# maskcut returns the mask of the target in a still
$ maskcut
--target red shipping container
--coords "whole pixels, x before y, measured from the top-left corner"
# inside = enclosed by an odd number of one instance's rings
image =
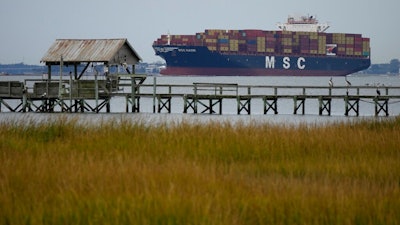
[[[271,33],[273,32],[267,32],[269,33],[265,33],[265,37],[268,38],[275,38],[275,34]]]
[[[359,43],[363,41],[364,40],[360,37],[355,37],[354,41],[356,42],[354,43]]]
[[[275,41],[266,41],[266,47],[273,47],[277,44],[276,43]]]
[[[318,45],[318,39],[310,39],[310,45]]]
[[[243,30],[243,33],[247,34],[244,36],[251,37],[263,36],[263,31],[261,30]]]

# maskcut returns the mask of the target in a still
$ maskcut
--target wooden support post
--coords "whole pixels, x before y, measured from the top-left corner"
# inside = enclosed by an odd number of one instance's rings
[[[97,71],[95,74],[95,100],[96,108],[98,107],[99,101],[98,103],[99,99],[99,90],[98,88],[99,84],[98,86]],[[96,112],[97,113],[98,113],[97,109]]]
[[[217,104],[219,101],[219,114],[222,115],[222,104],[223,98],[221,98],[217,100]]]
[[[22,98],[22,102],[23,106],[22,108],[22,112],[26,112],[28,102],[27,104],[27,95],[25,91],[24,92]],[[0,107],[0,111],[1,113],[1,109]],[[0,103],[1,105],[1,101]]]
[[[74,104],[74,108],[71,107],[71,112],[78,112],[78,110],[79,100],[76,99],[72,102],[74,102],[73,106]]]
[[[107,100],[106,108],[106,112],[109,113],[110,113],[111,109],[111,103],[110,105],[111,99],[111,98],[110,96]]]
[[[131,96],[132,104],[132,112],[140,112],[140,96],[135,96],[132,98]]]
[[[359,102],[360,98],[358,97],[353,97],[345,96],[345,116],[349,116],[349,112],[353,110],[356,114],[356,116],[359,116]]]
[[[319,115],[324,115],[322,114],[326,111],[325,110],[327,111],[327,115],[331,116],[331,99],[330,97],[326,97],[320,96],[319,99]]]
[[[305,112],[305,97],[294,96],[293,98],[294,102],[294,114],[297,114],[298,109],[301,107],[302,107],[302,113],[304,116]],[[297,106],[297,102],[300,101],[300,102]]]
[[[275,96],[265,96],[263,97],[264,107],[264,114],[267,114],[269,110],[273,110],[274,112],[274,114],[278,114],[277,106],[277,102],[278,98]]]
[[[217,105],[219,106],[219,110],[218,114],[222,114],[222,98],[211,97],[211,96],[207,98],[197,99],[196,102],[197,103],[205,107],[205,109],[200,113],[204,113],[208,112],[209,114],[218,113],[212,108]]]
[[[49,112],[54,112],[54,109],[56,105],[56,99],[50,99],[49,102]]]
[[[205,111],[202,112],[208,111],[207,110],[207,108],[209,109],[209,114],[211,114],[215,112],[213,109],[213,105],[214,106],[212,98],[210,98],[209,101],[209,107],[208,107],[206,107]],[[222,91],[222,90],[223,89],[219,90]]]
[[[183,109],[183,113],[187,113],[188,105],[187,95],[183,95],[183,102],[184,104]]]
[[[238,96],[237,99],[237,105],[238,109],[237,113],[238,115],[241,114],[242,111],[245,110],[249,116],[251,113],[251,97],[249,96]]]
[[[195,103],[195,98],[197,97],[193,96],[184,95],[183,97],[184,99],[184,109],[183,113],[188,113],[188,109],[192,109],[193,111],[193,113],[197,113],[197,107],[195,105],[196,101]]]
[[[85,102],[85,100],[84,99],[80,99],[79,102],[79,108],[81,112],[84,112],[85,108],[84,104]]]
[[[47,99],[46,101],[45,99],[44,112],[50,112],[50,105],[51,103],[49,99]]]
[[[172,99],[171,95],[157,95],[158,103],[158,108],[157,112],[159,113],[164,109],[166,109],[168,113],[171,113],[171,99]]]
[[[379,115],[381,111],[383,112],[385,116],[389,116],[388,105],[389,98],[383,97],[376,97],[374,98],[375,106],[375,116],[379,116]]]
[[[157,112],[156,111],[155,100],[156,102],[156,86],[157,88],[156,83],[156,76],[154,76],[153,79],[153,113]]]
[[[197,91],[197,85],[194,85],[194,96],[193,100],[194,106],[193,104],[194,108],[194,113],[197,114],[198,110],[197,112],[198,108],[198,104]]]
[[[193,102],[194,106],[193,104],[194,109],[194,113],[197,114],[198,112],[198,99],[196,95],[193,99]]]
[[[135,96],[133,97],[129,95],[126,95],[126,112],[129,112],[129,104],[131,104],[131,111],[132,113],[137,112],[141,111],[140,110],[140,96]]]
[[[135,80],[132,76],[131,78],[131,103],[132,105],[131,112],[135,112],[136,110],[136,99],[135,95],[137,91],[136,88],[137,88],[136,85]]]
[[[126,101],[125,108],[126,113],[130,112],[129,111],[129,97],[130,96],[126,95],[125,96]]]

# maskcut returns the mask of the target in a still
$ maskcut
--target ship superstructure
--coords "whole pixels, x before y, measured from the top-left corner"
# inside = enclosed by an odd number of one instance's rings
[[[319,23],[315,16],[303,16],[299,17],[289,16],[286,23],[278,23],[277,26],[280,30],[298,32],[324,32],[330,27],[328,23]]]

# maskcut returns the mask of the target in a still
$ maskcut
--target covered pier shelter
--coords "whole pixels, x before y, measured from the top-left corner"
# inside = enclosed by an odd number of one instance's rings
[[[104,108],[110,113],[110,101],[113,96],[126,96],[127,105],[132,104],[132,112],[138,111],[139,101],[139,86],[146,80],[146,75],[139,75],[135,74],[135,65],[142,60],[140,57],[125,38],[119,39],[57,39],[43,56],[40,62],[45,63],[48,69],[47,75],[42,77],[42,79],[25,79],[23,82],[19,81],[10,81],[0,82],[0,113],[2,105],[13,112],[25,112],[29,111],[40,112],[99,112]],[[124,90],[125,87],[131,90],[130,93],[121,95],[118,90]],[[63,79],[63,73],[69,73],[68,79]],[[81,79],[84,74],[87,75],[88,79]],[[54,74],[59,75],[56,79],[52,78]],[[103,76],[98,79],[99,75]]]
[[[25,80],[23,85],[26,90],[23,97],[22,111],[30,111],[53,112],[57,110],[65,112],[83,112],[85,111],[98,112],[105,106],[108,113],[110,110],[110,99],[116,95],[121,85],[121,81],[127,79],[133,89],[133,97],[136,91],[136,84],[144,81],[145,75],[139,76],[135,75],[135,65],[142,60],[126,38],[120,39],[57,39],[50,47],[40,61],[45,63],[48,69],[46,76],[41,80]],[[63,79],[64,73],[69,73],[68,80]],[[89,79],[81,79],[84,74],[89,75]],[[57,79],[52,78],[52,75],[59,75]],[[98,77],[99,75],[103,77],[99,81]],[[129,95],[128,101],[132,101]]]
[[[104,73],[107,75],[111,67],[117,67],[122,66],[128,74],[133,74],[135,70],[134,65],[141,61],[140,57],[127,40],[125,37],[120,39],[57,39],[51,46],[40,61],[45,63],[48,68],[48,79],[51,80],[52,70],[52,66],[60,66],[73,67],[73,75],[76,80],[80,79],[86,71],[91,63],[98,63],[104,65]],[[77,67],[84,67],[79,71]]]

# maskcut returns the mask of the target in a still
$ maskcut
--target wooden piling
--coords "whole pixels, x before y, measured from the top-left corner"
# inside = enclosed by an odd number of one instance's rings
[[[356,96],[355,97],[351,97],[347,95],[346,95],[344,99],[345,101],[345,116],[349,116],[349,113],[352,111],[354,111],[357,117],[358,115],[359,117],[359,105],[360,97]]]
[[[321,96],[318,98],[319,102],[319,115],[324,115],[325,110],[328,116],[332,115],[331,114],[331,102],[332,98],[331,97],[327,97]]]
[[[252,97],[250,96],[238,96],[237,99],[237,113],[238,115],[241,114],[242,111],[245,111],[249,116],[251,113],[251,101]]]
[[[292,113],[296,115],[298,110],[299,110],[300,106],[302,110],[303,111],[301,111],[304,116],[305,112],[305,103],[306,97],[302,96],[298,96],[296,94],[293,98],[294,102],[294,113]],[[297,104],[298,102],[299,100],[299,104]]]
[[[385,116],[389,116],[388,104],[389,98],[387,97],[382,97],[378,96],[374,98],[375,112],[375,116],[379,116],[380,112],[383,112]]]
[[[156,98],[157,98],[158,102],[157,107],[157,112],[160,113],[161,113],[164,108],[168,113],[171,113],[171,102],[172,96],[168,94],[162,95],[163,94],[158,94]]]
[[[274,96],[264,96],[263,98],[264,114],[267,114],[269,110],[273,110],[274,114],[278,114],[277,102],[278,98],[276,95]]]

